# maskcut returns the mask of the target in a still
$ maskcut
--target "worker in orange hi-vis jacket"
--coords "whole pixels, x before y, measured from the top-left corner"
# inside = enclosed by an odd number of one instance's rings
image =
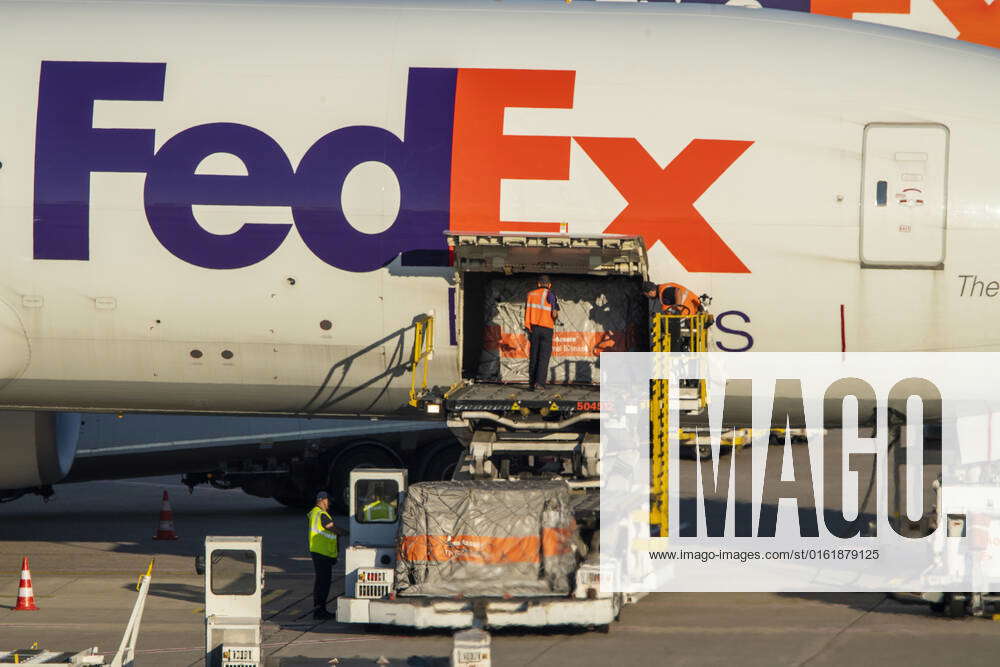
[[[646,295],[657,300],[662,312],[673,315],[692,316],[702,311],[702,306],[700,298],[696,293],[677,283],[666,283],[658,285],[651,283],[645,283]]]
[[[529,336],[529,382],[531,390],[545,390],[552,347],[554,326],[559,313],[559,306],[548,275],[543,274],[538,278],[537,287],[528,293],[525,306],[524,326]]]
[[[677,283],[656,284],[651,282],[646,282],[643,286],[644,294],[651,299],[651,312],[661,312],[668,315],[691,316],[705,312],[705,306],[711,299],[706,295],[699,296],[693,291]],[[679,319],[670,319],[668,323],[668,329],[671,339],[671,351],[686,351],[686,342],[680,335],[682,324]],[[711,326],[715,318],[708,314],[705,321],[706,326]]]

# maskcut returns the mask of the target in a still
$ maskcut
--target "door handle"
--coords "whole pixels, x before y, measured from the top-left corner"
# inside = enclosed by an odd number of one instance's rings
[[[885,207],[887,204],[887,181],[883,180],[879,180],[876,184],[876,206],[881,207]]]

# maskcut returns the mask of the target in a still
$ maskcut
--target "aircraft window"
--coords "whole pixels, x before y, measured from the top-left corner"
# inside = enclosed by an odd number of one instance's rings
[[[253,550],[220,549],[211,551],[211,587],[214,595],[253,595],[256,591],[256,556]]]
[[[356,481],[355,490],[355,519],[361,523],[391,523],[396,521],[398,500],[398,484],[393,480],[364,479]]]
[[[887,181],[881,180],[877,182],[876,191],[876,206],[883,207],[887,205]]]

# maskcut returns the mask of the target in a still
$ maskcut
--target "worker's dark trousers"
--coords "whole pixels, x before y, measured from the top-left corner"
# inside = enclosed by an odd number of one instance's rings
[[[529,380],[532,385],[544,385],[547,380],[549,363],[551,355],[553,338],[553,329],[536,325],[532,327],[529,339]]]
[[[313,592],[314,610],[326,609],[326,602],[330,592],[333,566],[337,563],[337,559],[313,552],[310,552],[312,557],[315,574],[315,578]]]

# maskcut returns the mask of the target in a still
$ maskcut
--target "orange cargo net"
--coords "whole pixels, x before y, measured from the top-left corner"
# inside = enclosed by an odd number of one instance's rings
[[[552,357],[576,357],[599,356],[602,352],[613,351],[628,351],[633,348],[632,338],[627,331],[607,331],[599,332],[565,331],[560,330],[553,333]],[[504,333],[498,325],[490,325],[485,328],[484,337],[484,350],[499,351],[501,357],[527,359],[529,355],[529,345],[527,333]]]
[[[570,552],[573,527],[561,528],[544,528],[541,537],[536,535],[520,537],[500,537],[469,535],[428,535],[404,536],[399,546],[401,558],[408,561],[440,562],[451,561],[480,564],[525,563],[539,563],[541,558],[562,555]]]

